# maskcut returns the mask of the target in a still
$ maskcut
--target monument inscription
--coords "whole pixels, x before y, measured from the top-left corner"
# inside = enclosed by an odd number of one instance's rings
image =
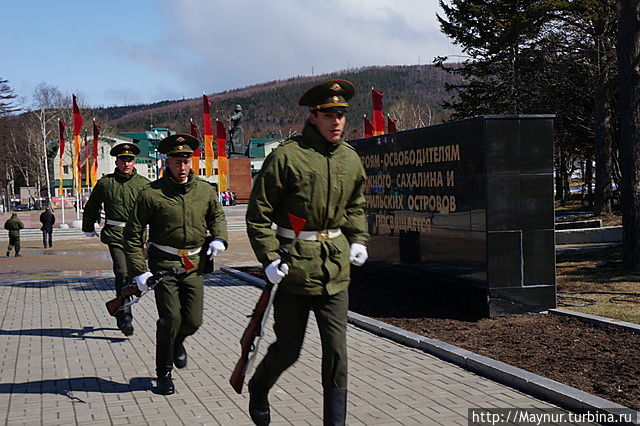
[[[554,252],[552,115],[520,115],[480,117],[412,130],[352,141],[361,158],[367,174],[367,183],[365,191],[367,219],[372,239],[369,244],[371,265],[367,268],[379,272],[384,268],[406,273],[419,285],[422,276],[433,288],[430,293],[437,297],[440,285],[434,276],[442,277],[443,294],[455,289],[456,295],[466,297],[469,308],[490,315],[542,310],[555,306],[555,259]]]

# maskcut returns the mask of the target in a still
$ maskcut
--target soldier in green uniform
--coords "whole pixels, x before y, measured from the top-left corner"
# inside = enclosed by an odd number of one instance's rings
[[[324,425],[345,424],[347,389],[347,359],[346,334],[350,264],[361,265],[367,260],[366,243],[369,237],[366,230],[364,209],[365,199],[363,194],[366,176],[359,156],[343,139],[349,100],[355,92],[354,84],[341,80],[331,80],[313,87],[300,98],[299,104],[311,108],[301,135],[284,142],[265,159],[252,191],[246,216],[247,230],[255,254],[264,267],[267,279],[280,285],[274,300],[274,327],[276,338],[249,382],[249,414],[257,425],[267,425],[271,421],[267,394],[282,372],[294,363],[300,354],[310,309],[314,311],[322,342],[322,383],[324,394]],[[303,230],[295,239],[287,214],[292,214],[306,220]]]
[[[202,323],[203,315],[203,277],[198,263],[207,260],[198,254],[203,248],[210,260],[227,248],[227,223],[213,187],[205,181],[195,177],[191,169],[191,155],[199,145],[198,140],[190,135],[176,134],[167,137],[160,142],[158,150],[167,156],[167,168],[163,176],[141,191],[133,213],[124,231],[128,267],[141,291],[148,290],[147,281],[152,274],[176,268],[185,268],[187,272],[163,280],[154,290],[158,314],[156,337],[156,371],[158,379],[156,393],[169,395],[175,392],[171,374],[173,365],[183,369],[187,362],[187,354],[183,343],[186,337],[195,333]],[[143,254],[143,232],[149,225],[149,242],[148,261],[149,273]],[[202,246],[208,234],[213,238],[206,248]]]
[[[12,249],[15,249],[15,257],[23,257],[19,254],[20,250],[20,230],[24,228],[23,222],[17,217],[17,213],[12,213],[11,217],[6,221],[3,228],[9,231],[9,244],[6,253],[6,257],[9,257]]]
[[[106,175],[97,182],[84,208],[82,227],[86,237],[100,237],[102,243],[107,244],[113,263],[113,270],[115,277],[115,285],[116,295],[119,296],[121,291],[129,282],[132,277],[127,271],[126,260],[124,252],[123,237],[124,227],[133,210],[137,197],[141,189],[149,184],[149,180],[138,174],[135,168],[135,156],[139,154],[140,150],[134,143],[121,143],[113,146],[109,154],[116,158],[115,162],[116,168],[113,173]],[[132,335],[134,330],[132,323],[133,319],[131,308],[127,306],[116,314],[117,327],[127,336]],[[99,219],[102,208],[105,212],[105,223],[100,236],[95,230],[95,224]]]

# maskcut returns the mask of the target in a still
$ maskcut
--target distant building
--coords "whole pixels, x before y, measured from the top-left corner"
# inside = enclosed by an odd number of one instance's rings
[[[249,140],[248,155],[251,161],[251,171],[253,176],[259,172],[265,159],[271,152],[274,149],[284,140],[273,137],[269,137],[267,138],[253,138]]]
[[[150,131],[136,132],[121,132],[114,136],[100,136],[98,142],[98,179],[113,172],[115,168],[115,159],[109,155],[111,148],[117,143],[134,143],[141,149],[136,161],[136,169],[138,173],[152,181],[159,177],[162,164],[157,148],[160,141],[174,132],[167,128],[160,128],[152,127]],[[57,142],[52,143],[50,161],[53,166],[53,179],[52,194],[59,196],[58,189],[61,175],[63,181],[64,197],[74,197],[73,187],[72,158],[73,140],[66,142],[61,173]],[[251,172],[254,176],[260,169],[264,160],[273,149],[278,146],[281,140],[273,138],[257,138],[249,140],[249,156],[251,163]],[[218,170],[217,159],[213,161],[214,173],[210,178],[205,178],[205,168],[204,149],[201,149],[198,174],[203,179],[217,186],[218,180],[217,176]],[[82,167],[81,177],[83,198],[87,198],[91,191],[90,186],[86,186],[86,168]],[[86,155],[83,149],[81,157],[81,164],[84,164]]]

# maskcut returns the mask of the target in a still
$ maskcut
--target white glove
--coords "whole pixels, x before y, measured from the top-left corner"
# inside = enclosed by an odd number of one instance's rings
[[[289,266],[285,263],[281,263],[281,259],[277,259],[268,265],[265,269],[265,273],[269,281],[274,284],[279,284],[280,281],[287,275],[289,271]]]
[[[210,256],[210,260],[213,260],[214,257],[223,252],[226,250],[224,243],[221,239],[214,239],[214,240],[210,242],[209,247],[206,254]]]
[[[97,237],[101,236],[95,231],[92,231],[90,232],[84,232],[86,238],[87,237]]]
[[[364,264],[368,258],[368,255],[366,247],[364,245],[353,243],[350,248],[350,263],[356,266],[360,266]]]
[[[139,290],[143,292],[151,290],[150,289],[150,288],[147,284],[147,280],[154,275],[150,272],[145,272],[135,277],[135,281],[137,286]]]

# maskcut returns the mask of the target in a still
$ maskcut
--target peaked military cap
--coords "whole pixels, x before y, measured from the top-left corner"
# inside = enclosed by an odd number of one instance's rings
[[[126,156],[130,157],[134,157],[140,153],[140,149],[136,144],[132,143],[120,143],[115,145],[114,145],[110,151],[110,155],[116,157],[122,157]]]
[[[192,156],[193,152],[199,147],[199,141],[193,136],[185,134],[173,134],[161,140],[158,146],[158,151],[163,154],[170,156],[183,157]]]
[[[349,111],[349,107],[348,100],[352,98],[355,93],[355,87],[351,82],[344,80],[330,80],[321,83],[309,89],[299,100],[299,105],[310,107],[310,111],[335,112],[339,112],[344,113]]]

